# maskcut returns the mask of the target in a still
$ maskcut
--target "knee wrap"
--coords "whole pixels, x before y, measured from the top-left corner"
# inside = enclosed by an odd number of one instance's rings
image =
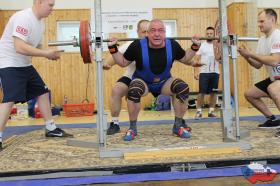
[[[176,94],[176,98],[180,100],[182,103],[185,102],[188,97],[189,89],[188,84],[186,84],[183,80],[179,79],[176,79],[172,82],[171,87],[171,92],[175,94]]]
[[[145,90],[145,84],[144,86],[143,82],[139,81],[132,81],[130,85],[129,86],[127,97],[127,99],[134,102],[135,103],[139,103],[142,95],[144,94]]]

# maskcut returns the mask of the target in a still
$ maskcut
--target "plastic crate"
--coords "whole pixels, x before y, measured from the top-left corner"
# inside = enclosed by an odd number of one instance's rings
[[[10,114],[17,114],[17,108],[15,107],[13,107]]]
[[[39,109],[38,106],[35,106],[34,110],[35,114],[35,118],[43,118],[42,114],[41,114]]]
[[[83,103],[79,104],[65,104],[63,105],[63,109],[67,117],[71,117],[86,116],[92,116],[93,114],[94,108],[94,104],[92,103]]]
[[[29,112],[31,117],[38,118],[43,118],[43,116],[38,107],[39,106],[35,106],[35,107],[32,113],[32,108]],[[51,108],[52,116],[56,115],[60,115],[60,112],[61,108],[57,107],[53,107]]]

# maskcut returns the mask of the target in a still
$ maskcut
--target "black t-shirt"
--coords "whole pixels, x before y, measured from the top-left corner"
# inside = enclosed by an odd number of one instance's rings
[[[165,69],[167,62],[166,51],[166,47],[156,49],[148,47],[149,59],[151,71],[155,74],[159,74],[163,72]],[[130,44],[128,48],[125,52],[124,54],[124,58],[129,61],[136,61],[136,69],[141,70],[142,70],[142,54],[140,40],[136,40]],[[179,43],[174,40],[171,40],[172,54],[172,62],[175,60],[179,60],[183,58],[185,56],[185,52],[179,44]]]

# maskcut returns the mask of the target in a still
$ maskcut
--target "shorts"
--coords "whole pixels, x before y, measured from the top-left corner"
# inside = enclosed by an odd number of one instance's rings
[[[268,91],[267,90],[268,86],[273,82],[269,79],[271,78],[267,78],[267,79],[261,81],[255,84],[256,87],[264,92],[269,95]]]
[[[215,92],[215,88],[216,89],[218,88],[219,78],[219,74],[217,73],[200,73],[199,76],[199,93],[203,94],[207,94]]]
[[[160,81],[159,83],[153,83],[149,84],[147,83],[148,88],[151,93],[154,97],[158,97],[161,93],[161,90],[167,80],[162,80],[164,81]]]
[[[128,88],[132,80],[128,77],[124,76],[123,76],[116,82],[120,82],[125,84],[125,86],[126,84]]]
[[[29,66],[25,67],[9,67],[0,69],[0,79],[2,83],[3,95],[3,99],[2,103],[10,102],[14,102],[16,103],[21,102],[23,103],[46,93],[50,91],[49,90],[36,70],[33,66]]]

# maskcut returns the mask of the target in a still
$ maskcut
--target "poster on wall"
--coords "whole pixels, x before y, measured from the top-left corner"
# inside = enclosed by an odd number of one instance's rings
[[[108,11],[102,12],[102,27],[103,33],[127,33],[127,36],[132,37],[137,37],[137,25],[138,21],[144,19],[151,20],[152,18],[152,9],[147,9],[149,10],[134,10],[136,11],[130,10],[110,11]]]

